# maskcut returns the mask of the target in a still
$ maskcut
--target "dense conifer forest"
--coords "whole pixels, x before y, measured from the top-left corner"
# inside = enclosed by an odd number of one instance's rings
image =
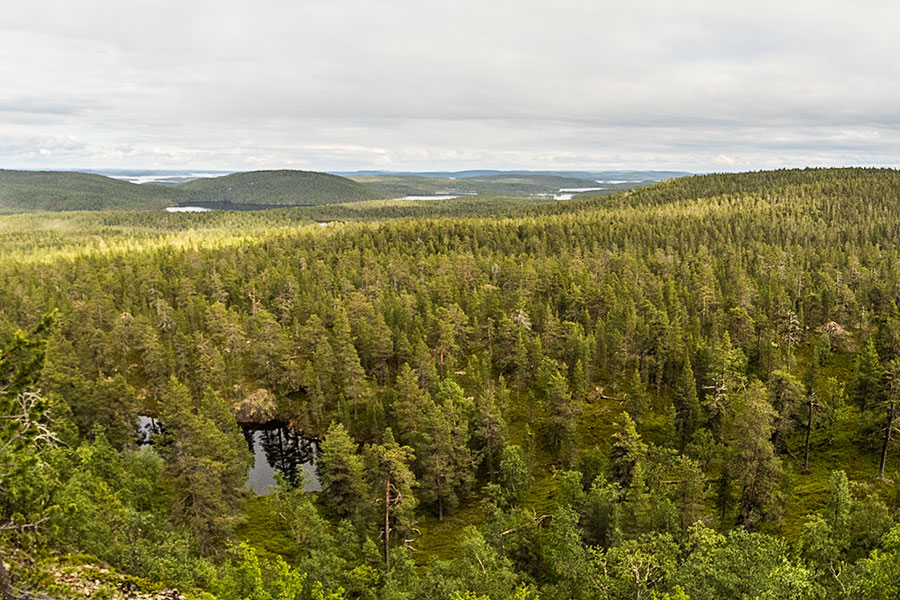
[[[77,212],[0,216],[0,597],[80,597],[66,582],[78,574],[100,581],[93,597],[110,598],[125,588],[149,593],[171,587],[192,598],[279,600],[847,599],[896,600],[900,595],[900,450],[896,446],[900,387],[900,171],[873,169],[813,169],[680,178],[616,194],[556,202],[548,198],[474,197],[442,201],[373,201],[247,213]],[[318,491],[305,491],[303,477],[280,477],[272,494],[256,495],[245,486],[253,457],[241,427],[277,422],[315,442]],[[150,444],[139,444],[139,416],[159,424]]]

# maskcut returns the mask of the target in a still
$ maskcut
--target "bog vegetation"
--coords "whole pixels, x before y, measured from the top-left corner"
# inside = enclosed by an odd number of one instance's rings
[[[0,490],[1,590],[10,597],[29,589],[54,589],[53,571],[66,561],[100,561],[128,574],[194,594],[228,599],[640,599],[801,598],[896,599],[900,594],[900,456],[894,442],[900,390],[900,173],[887,170],[836,169],[690,177],[620,194],[567,202],[507,198],[419,203],[373,202],[250,213],[93,213],[15,215],[0,219]],[[257,497],[244,488],[250,457],[234,408],[264,402],[259,411],[319,440],[317,494],[283,480],[273,495]],[[152,416],[165,425],[152,447],[136,445],[137,415]]]

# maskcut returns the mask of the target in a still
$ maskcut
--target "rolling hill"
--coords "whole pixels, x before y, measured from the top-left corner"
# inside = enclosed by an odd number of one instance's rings
[[[342,177],[323,173],[299,171],[258,171],[201,179],[178,185],[135,184],[101,175],[73,172],[0,170],[0,213],[15,213],[43,211],[102,210],[157,210],[176,205],[195,205],[216,208],[243,208],[309,206],[367,200],[384,197],[380,191]]]
[[[600,183],[587,173],[556,174],[539,172],[471,172],[458,179],[451,176],[431,177],[409,174],[351,174],[347,176],[296,170],[273,170],[246,172],[188,180],[174,177],[158,182],[138,184],[94,173],[0,170],[0,214],[46,211],[99,210],[159,210],[171,206],[197,206],[216,209],[247,210],[266,208],[308,207],[435,194],[476,195],[480,197],[549,196],[564,190],[590,190],[581,195],[606,194],[647,185],[651,180],[611,180]]]
[[[42,211],[101,210],[122,209],[135,210],[161,209],[174,203],[171,190],[160,186],[142,186],[94,174],[72,172],[0,170],[0,213],[12,213]]]
[[[275,170],[237,173],[220,177],[197,179],[174,188],[177,201],[181,205],[190,204],[220,208],[236,205],[284,207],[291,206],[308,206],[369,200],[385,197],[379,191],[347,178],[324,173],[292,170]]]

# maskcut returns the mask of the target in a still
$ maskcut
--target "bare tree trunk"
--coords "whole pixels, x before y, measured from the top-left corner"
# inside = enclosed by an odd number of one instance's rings
[[[389,540],[390,528],[389,524],[390,506],[390,478],[389,474],[386,478],[385,499],[385,511],[384,534],[384,546],[386,570],[390,570],[389,553]]]
[[[2,555],[0,555],[0,597],[3,600],[18,600],[11,586],[6,568],[3,559]]]
[[[812,425],[813,421],[814,403],[811,396],[808,403],[808,416],[806,429],[804,463],[804,474],[809,474],[809,462],[810,442]]]
[[[880,480],[885,478],[885,473],[888,450],[888,446],[890,442],[893,428],[893,423],[895,416],[894,412],[895,408],[894,402],[890,402],[887,412],[887,420],[880,466],[879,476]]]

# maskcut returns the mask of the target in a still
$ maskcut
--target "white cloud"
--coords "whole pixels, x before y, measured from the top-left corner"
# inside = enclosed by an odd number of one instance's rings
[[[606,2],[513,0],[434,2],[417,0],[193,1],[32,0],[6,6],[0,33],[0,141],[0,167],[185,167],[239,169],[270,167],[325,169],[381,168],[416,169],[495,167],[742,169],[813,164],[898,164],[900,153],[900,40],[896,33],[900,4],[877,0],[714,2],[710,0]],[[82,139],[79,148],[57,148],[45,140]]]

